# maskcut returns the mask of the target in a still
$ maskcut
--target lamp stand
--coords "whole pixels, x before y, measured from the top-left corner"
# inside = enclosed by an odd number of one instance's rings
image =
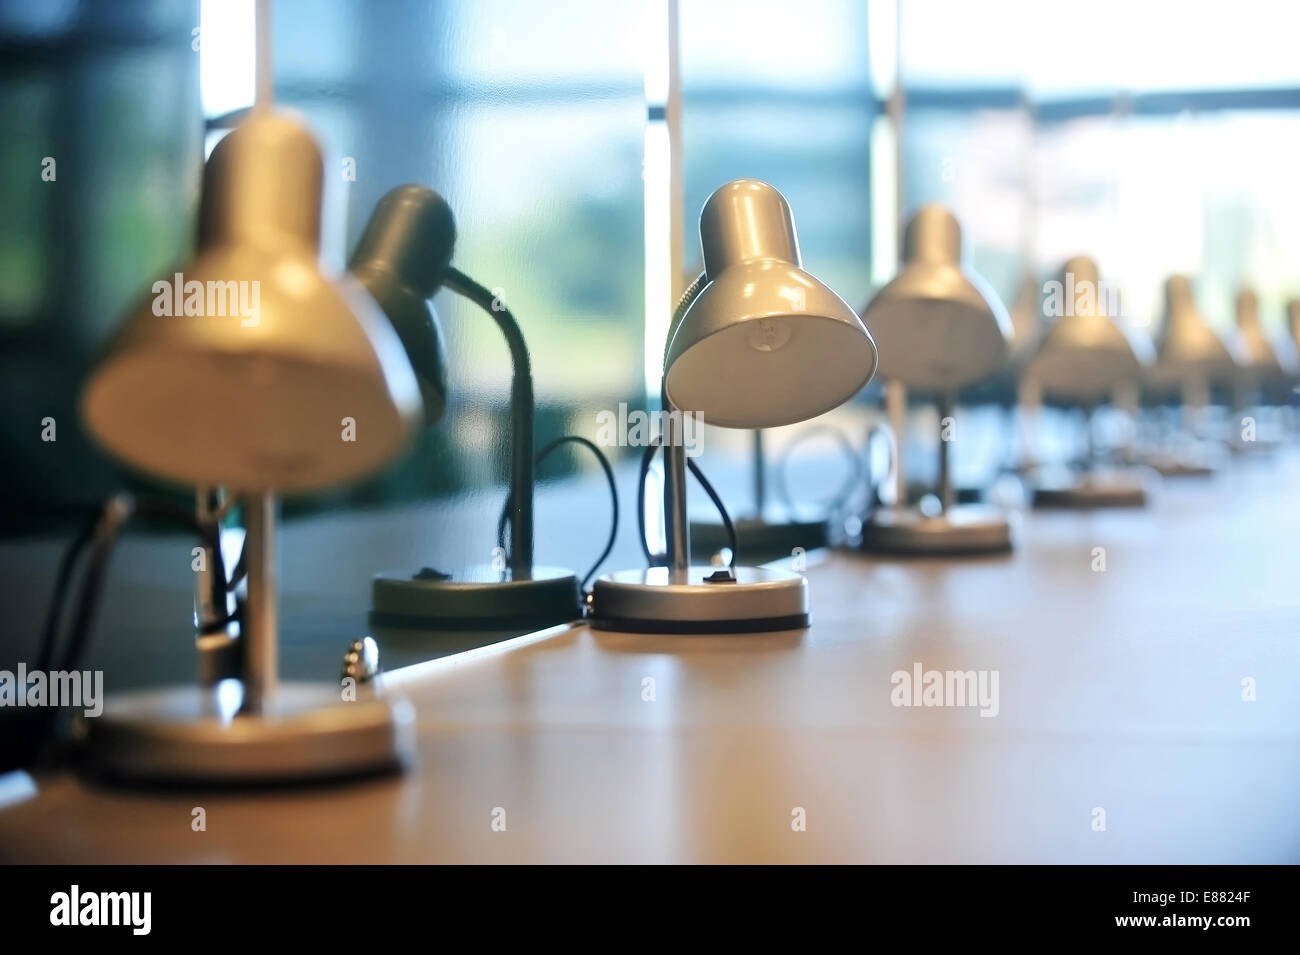
[[[493,293],[454,268],[447,268],[442,284],[473,302],[494,318],[509,347],[513,368],[510,403],[510,551],[507,566],[477,565],[449,575],[427,568],[413,574],[388,572],[377,575],[373,583],[370,621],[373,627],[440,632],[457,631],[531,631],[582,618],[579,584],[576,575],[567,569],[533,566],[534,428],[534,397],[529,354],[518,321]]]
[[[809,626],[807,582],[800,574],[774,568],[737,567],[733,573],[723,569],[690,565],[691,533],[686,514],[686,460],[680,415],[666,415],[664,510],[665,514],[668,566],[619,572],[600,577],[593,586],[590,623],[597,630],[670,634],[729,634],[795,630]],[[671,407],[665,396],[664,408]]]
[[[1083,464],[1081,470],[1061,476],[1049,474],[1034,489],[1032,501],[1036,509],[1070,509],[1085,510],[1107,508],[1133,508],[1146,506],[1147,500],[1146,484],[1139,470],[1131,468],[1117,470],[1099,467],[1094,430],[1095,407],[1089,406],[1082,409],[1085,444]]]
[[[963,556],[1010,552],[1012,548],[1010,528],[1006,518],[996,509],[980,505],[955,505],[951,476],[949,442],[941,438],[939,445],[938,480],[937,492],[940,502],[940,513],[931,517],[914,508],[898,507],[877,509],[864,524],[860,548],[866,552],[903,556]],[[955,403],[954,395],[949,390],[940,399],[940,421],[952,416]],[[901,458],[897,464],[902,474]]]
[[[1217,471],[1216,456],[1201,436],[1202,424],[1208,410],[1209,384],[1202,373],[1188,373],[1182,378],[1181,385],[1183,429],[1180,443],[1176,432],[1174,442],[1166,442],[1167,446],[1147,455],[1146,463],[1164,477],[1182,478],[1187,477],[1201,478],[1212,477]]]
[[[747,558],[760,562],[790,557],[797,547],[807,551],[828,546],[830,537],[829,519],[812,520],[778,519],[769,512],[762,430],[753,430],[751,434],[754,513],[734,522],[739,550]],[[707,560],[730,544],[725,527],[717,522],[692,522],[690,529],[693,559]]]
[[[83,717],[81,722],[90,768],[106,776],[135,781],[235,784],[259,784],[345,777],[397,770],[414,759],[414,711],[409,701],[384,699],[369,685],[279,683],[274,494],[264,493],[247,498],[248,597],[241,637],[242,679],[223,679],[211,686],[195,685],[129,692],[109,697],[99,718]]]

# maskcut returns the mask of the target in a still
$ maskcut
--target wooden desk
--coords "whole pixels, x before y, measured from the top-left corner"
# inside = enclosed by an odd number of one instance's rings
[[[1295,498],[1300,461],[1241,462],[1213,481],[1167,482],[1148,511],[1024,515],[1016,554],[992,561],[891,563],[840,553],[809,569],[814,625],[805,633],[707,638],[599,634],[581,626],[396,671],[392,679],[419,707],[421,765],[404,777],[324,788],[260,793],[140,793],[95,789],[67,776],[37,780],[40,794],[0,812],[0,855],[10,861],[220,862],[504,862],[1296,862],[1300,860],[1300,597],[1295,556],[1300,524]],[[891,706],[891,674],[920,662],[926,669],[997,670],[999,715],[986,719],[974,708],[906,708]],[[195,805],[207,810],[207,832],[190,830]],[[794,808],[806,810],[807,830],[791,831]],[[1256,680],[1257,700],[1241,699],[1245,677]],[[491,827],[497,807],[505,809],[505,832]],[[642,700],[646,677],[655,680],[655,701]],[[1106,570],[1093,570],[1097,547],[1105,548]],[[1094,830],[1095,808],[1105,809],[1105,831]]]

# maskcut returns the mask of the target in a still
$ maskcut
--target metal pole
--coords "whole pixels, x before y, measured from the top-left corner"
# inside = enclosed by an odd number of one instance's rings
[[[901,381],[889,380],[885,387],[886,409],[890,427],[894,431],[895,506],[901,508],[907,506],[904,455],[906,419],[906,387]]]
[[[512,383],[511,398],[511,479],[512,496],[510,565],[515,580],[531,578],[533,563],[534,428],[534,407],[533,384],[524,351],[524,371],[520,373],[518,359]]]
[[[664,514],[666,533],[666,552],[671,582],[676,583],[688,582],[691,550],[689,525],[686,506],[686,460],[683,442],[681,413],[672,407],[665,393],[662,406],[667,412],[664,434],[665,452]]]
[[[754,517],[761,519],[764,515],[766,504],[766,487],[765,460],[762,431],[757,429],[752,432],[752,455],[754,506]]]
[[[244,642],[244,712],[259,713],[265,701],[274,693],[278,679],[277,614],[277,567],[275,537],[276,497],[271,491],[245,497],[245,506],[248,600],[241,638]]]
[[[1084,463],[1083,470],[1085,474],[1090,474],[1095,470],[1097,449],[1095,434],[1095,405],[1089,404],[1082,407],[1084,435]]]
[[[953,507],[953,490],[950,469],[949,441],[943,437],[943,422],[953,416],[954,396],[950,390],[942,395],[939,406],[940,420],[938,475],[938,491],[942,512],[947,513]]]

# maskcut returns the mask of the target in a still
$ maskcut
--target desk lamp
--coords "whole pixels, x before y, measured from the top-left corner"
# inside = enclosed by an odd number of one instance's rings
[[[1083,411],[1087,450],[1081,473],[1060,481],[1045,480],[1034,489],[1034,506],[1083,508],[1141,506],[1146,502],[1146,490],[1138,472],[1099,470],[1093,439],[1093,412],[1100,403],[1111,397],[1122,384],[1137,380],[1153,358],[1152,344],[1126,327],[1118,316],[1108,314],[1095,262],[1088,257],[1075,257],[1066,262],[1061,270],[1060,287],[1072,291],[1075,300],[1065,303],[1064,314],[1052,323],[1039,344],[1025,374],[1039,383],[1045,395],[1079,406]]]
[[[145,301],[111,340],[81,395],[84,420],[97,440],[117,458],[158,478],[199,486],[224,486],[244,503],[248,599],[240,626],[240,677],[204,687],[195,685],[130,693],[110,698],[101,717],[85,720],[89,758],[103,772],[125,778],[245,783],[332,777],[397,768],[409,759],[414,744],[412,707],[363,690],[349,703],[338,684],[291,684],[278,681],[275,515],[277,491],[309,491],[370,473],[396,455],[419,417],[419,388],[397,338],[363,290],[348,279],[334,284],[321,275],[318,263],[322,162],[318,147],[304,125],[285,115],[259,109],[215,147],[204,171],[198,254],[181,274],[207,290],[207,312],[172,317],[156,314],[151,302]],[[213,288],[257,289],[254,310],[214,306]],[[344,440],[347,419],[354,440]]]
[[[533,566],[534,406],[530,361],[525,341],[515,317],[492,293],[450,265],[456,236],[454,216],[445,200],[433,190],[417,185],[402,185],[385,194],[373,212],[348,268],[371,293],[397,331],[419,377],[429,421],[442,417],[446,396],[437,321],[427,301],[444,286],[469,299],[494,319],[507,341],[512,360],[509,526],[511,543],[505,567],[477,566],[452,575],[426,568],[413,573],[382,573],[373,581],[371,622],[377,626],[431,630],[532,630],[582,618],[577,575],[561,568]]]
[[[1184,275],[1173,275],[1166,280],[1164,317],[1156,345],[1157,357],[1147,376],[1157,388],[1179,387],[1181,394],[1188,447],[1165,450],[1150,457],[1148,463],[1165,476],[1208,476],[1214,472],[1215,466],[1200,433],[1210,397],[1210,386],[1214,381],[1231,378],[1235,374],[1236,362],[1225,343],[1200,313],[1194,301],[1190,279]]]
[[[940,394],[940,419],[953,415],[956,390],[994,373],[1007,359],[1010,321],[1002,304],[980,277],[966,266],[966,252],[959,223],[946,208],[932,204],[920,208],[904,230],[904,269],[873,297],[862,316],[879,337],[883,361],[882,374],[908,386]],[[1007,551],[1011,548],[1010,526],[999,511],[976,505],[954,506],[947,439],[939,441],[939,513],[929,514],[901,506],[875,510],[864,524],[861,546],[866,551],[912,555],[971,554]]]
[[[699,220],[704,272],[686,291],[674,314],[665,355],[662,398],[666,415],[664,519],[667,530],[667,566],[617,572],[596,579],[591,599],[591,621],[596,629],[662,633],[747,633],[804,628],[808,623],[807,583],[800,574],[773,568],[736,567],[732,569],[692,566],[685,492],[686,466],[680,412],[701,414],[706,422],[728,428],[757,429],[793,424],[827,412],[851,398],[873,376],[878,360],[875,344],[857,314],[834,292],[803,269],[791,209],[782,194],[766,182],[741,179],[722,186],[705,203]]]

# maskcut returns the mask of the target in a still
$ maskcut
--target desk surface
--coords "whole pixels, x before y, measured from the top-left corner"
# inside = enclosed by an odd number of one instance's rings
[[[390,678],[419,708],[420,765],[406,776],[339,786],[264,793],[136,792],[95,788],[67,775],[37,779],[38,795],[0,812],[0,856],[15,862],[635,861],[648,862],[1300,862],[1300,602],[1294,543],[1300,536],[1294,489],[1300,461],[1238,462],[1213,481],[1166,482],[1148,511],[1022,515],[1015,555],[985,560],[888,562],[839,552],[809,568],[814,623],[807,632],[759,636],[685,637],[603,634],[578,626],[396,671]],[[983,718],[976,707],[894,707],[892,673],[923,668],[998,672],[998,714]],[[206,809],[207,831],[190,829],[195,806]],[[1243,679],[1255,680],[1256,700],[1243,701]],[[806,831],[791,827],[796,808],[806,815]],[[1105,548],[1105,570],[1097,570],[1095,548]]]

